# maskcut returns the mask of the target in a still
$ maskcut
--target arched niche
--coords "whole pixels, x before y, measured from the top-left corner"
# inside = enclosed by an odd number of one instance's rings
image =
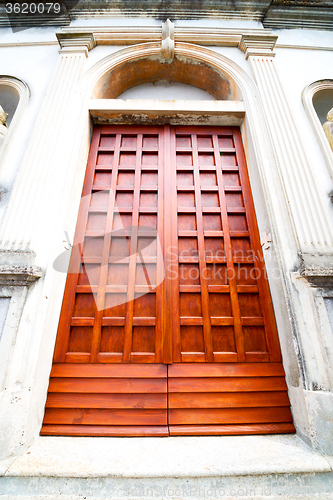
[[[333,108],[333,80],[328,79],[326,80],[320,80],[312,83],[303,90],[302,97],[304,107],[308,115],[311,124],[317,137],[320,146],[330,174],[333,180],[333,153],[322,126],[326,121],[326,116],[329,110]]]
[[[319,119],[322,125],[327,121],[326,116],[328,112],[333,106],[333,80],[332,83],[332,87],[323,89],[315,93],[313,97],[313,105],[315,109]]]
[[[18,90],[14,87],[8,85],[6,81],[0,78],[0,104],[4,110],[8,114],[7,121],[8,128],[13,118],[19,102],[20,96]]]
[[[175,83],[180,83],[196,87],[205,91],[217,100],[229,100],[234,101],[242,99],[241,92],[232,78],[220,69],[201,61],[178,54],[171,63],[164,60],[160,57],[155,55],[143,57],[125,62],[121,65],[117,65],[104,73],[94,87],[92,95],[92,99],[114,99],[129,89],[136,86],[144,84],[165,81]]]
[[[13,135],[21,118],[28,101],[30,93],[28,86],[23,82],[15,77],[7,76],[0,76],[0,104],[8,115],[7,120],[7,125],[8,129],[3,139],[0,144],[0,161],[2,162],[6,151],[11,141]]]

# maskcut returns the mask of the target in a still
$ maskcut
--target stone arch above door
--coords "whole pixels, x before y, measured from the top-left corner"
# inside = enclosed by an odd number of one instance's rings
[[[109,56],[95,65],[88,73],[87,77],[91,76],[95,79],[93,86],[91,97],[95,99],[113,99],[117,97],[128,89],[137,85],[164,80],[195,86],[211,94],[217,100],[242,100],[242,93],[239,86],[228,67],[229,63],[235,66],[230,60],[210,50],[192,44],[178,43],[175,50],[175,56],[172,62],[167,62],[160,56],[160,48],[154,44],[139,44],[134,47],[127,48]]]

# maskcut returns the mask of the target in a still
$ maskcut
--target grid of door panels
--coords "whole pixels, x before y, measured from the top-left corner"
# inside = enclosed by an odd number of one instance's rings
[[[172,135],[171,141],[175,164],[171,205],[174,209],[172,227],[172,247],[176,256],[173,260],[173,272],[180,278],[173,280],[173,349],[173,360],[185,362],[204,361],[208,362],[267,361],[280,360],[280,355],[275,324],[267,282],[265,278],[262,257],[239,130],[225,127],[208,132],[204,128],[200,134],[196,128],[178,127]]]
[[[162,345],[162,331],[161,318],[163,306],[163,264],[162,257],[163,233],[163,169],[162,158],[163,150],[162,137],[157,128],[145,127],[143,133],[133,126],[130,130],[117,127],[117,134],[112,127],[103,127],[101,133],[96,135],[98,143],[93,144],[85,184],[87,196],[83,196],[76,235],[75,248],[79,256],[80,271],[69,276],[68,298],[64,297],[64,305],[69,298],[73,287],[75,299],[71,309],[64,306],[59,329],[61,333],[61,322],[68,333],[66,342],[67,348],[61,353],[61,346],[55,351],[55,361],[101,363],[134,362],[149,363],[160,362]]]

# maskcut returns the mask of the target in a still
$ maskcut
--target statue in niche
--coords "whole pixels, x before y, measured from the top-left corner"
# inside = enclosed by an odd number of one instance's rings
[[[8,128],[6,122],[8,115],[3,109],[1,105],[0,106],[0,143],[1,143],[5,136],[7,132]]]
[[[327,114],[326,119],[327,117],[327,121],[324,123],[323,128],[330,145],[332,150],[333,150],[333,107]]]

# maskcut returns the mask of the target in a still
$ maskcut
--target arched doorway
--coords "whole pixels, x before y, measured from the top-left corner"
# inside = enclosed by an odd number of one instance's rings
[[[105,435],[233,434],[294,432],[286,388],[276,327],[264,266],[240,133],[236,127],[210,127],[171,125],[166,121],[152,125],[104,125],[95,127],[59,327],[42,434]],[[209,65],[179,56],[170,64],[151,56],[125,63],[103,73],[94,89],[93,97],[111,99],[135,85],[167,79],[204,88],[220,100],[237,100],[241,95],[238,85],[223,72]]]

